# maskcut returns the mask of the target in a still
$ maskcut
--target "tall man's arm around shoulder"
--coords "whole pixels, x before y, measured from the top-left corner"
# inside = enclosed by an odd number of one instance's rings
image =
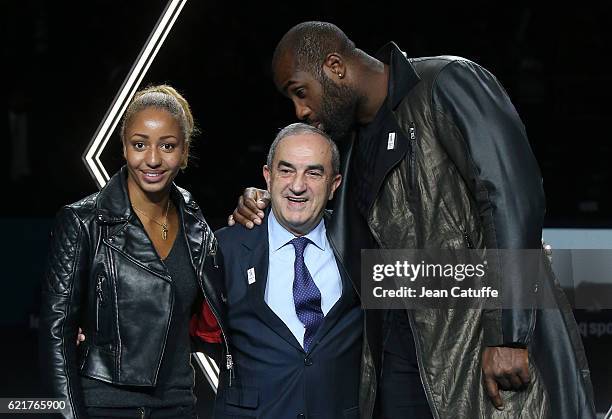
[[[268,191],[253,187],[249,187],[244,190],[243,194],[239,197],[237,207],[228,218],[228,225],[233,226],[237,222],[249,229],[253,228],[256,225],[260,225],[265,215],[263,210],[270,204],[270,195]]]

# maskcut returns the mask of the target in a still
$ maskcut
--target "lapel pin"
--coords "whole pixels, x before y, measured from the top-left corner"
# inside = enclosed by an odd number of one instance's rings
[[[395,143],[396,133],[394,132],[392,132],[388,134],[388,137],[387,150],[393,150],[395,147]]]
[[[252,267],[247,270],[247,276],[248,284],[250,285],[256,282],[255,275],[255,271],[254,267]]]

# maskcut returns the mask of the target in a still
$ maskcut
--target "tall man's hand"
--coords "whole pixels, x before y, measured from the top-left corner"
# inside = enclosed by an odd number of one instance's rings
[[[484,349],[482,356],[482,367],[485,390],[491,401],[498,410],[503,410],[504,406],[503,400],[500,394],[499,390],[519,390],[524,389],[529,382],[528,357],[528,349],[504,347],[488,347]]]
[[[244,189],[243,195],[239,197],[238,204],[235,210],[228,218],[228,225],[232,226],[237,222],[249,229],[253,228],[255,224],[260,225],[264,216],[263,210],[270,204],[270,193],[266,190],[259,189],[252,187]]]

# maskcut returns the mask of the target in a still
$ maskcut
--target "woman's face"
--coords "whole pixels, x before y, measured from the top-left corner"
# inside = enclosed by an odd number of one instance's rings
[[[187,158],[187,149],[179,122],[166,110],[150,107],[142,110],[134,114],[126,127],[123,148],[129,175],[128,182],[134,183],[139,189],[148,194],[155,194],[168,191],[179,170]]]

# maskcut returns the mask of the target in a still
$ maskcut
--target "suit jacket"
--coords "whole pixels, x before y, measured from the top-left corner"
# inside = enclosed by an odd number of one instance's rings
[[[359,418],[359,387],[363,316],[356,292],[342,265],[338,263],[343,285],[342,296],[326,316],[316,335],[312,348],[306,353],[284,322],[270,309],[264,299],[269,264],[267,217],[265,222],[250,231],[239,225],[216,231],[219,245],[217,263],[224,273],[224,295],[231,354],[233,358],[233,369],[221,372],[214,418],[269,418],[273,419],[292,418]],[[255,282],[249,281],[247,272],[253,268]]]

